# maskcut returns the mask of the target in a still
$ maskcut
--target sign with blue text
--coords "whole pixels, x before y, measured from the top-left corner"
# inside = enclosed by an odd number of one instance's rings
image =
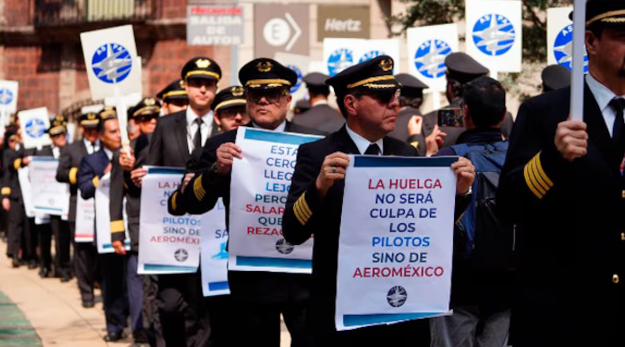
[[[387,324],[442,315],[449,311],[452,267],[453,237],[456,180],[450,165],[458,159],[454,157],[424,158],[357,156],[351,155],[346,175],[340,231],[337,276],[336,314],[335,319],[337,331],[350,330],[365,326]]]
[[[563,66],[572,71],[573,51],[573,23],[568,15],[573,11],[573,7],[563,7],[559,8],[552,8],[548,9],[547,34],[548,65],[558,64]],[[586,54],[584,58],[584,73],[588,73],[588,58]]]
[[[139,249],[139,274],[158,274],[195,273],[199,265],[201,229],[202,216],[185,215],[181,216],[174,216],[168,213],[167,205],[169,197],[176,191],[182,179],[184,172],[184,168],[155,167],[147,167],[147,175],[143,178],[141,194],[140,236]]]
[[[228,252],[227,248],[228,240],[228,232],[226,228],[225,217],[225,207],[221,198],[217,202],[216,206],[210,211],[202,215],[201,258],[200,256],[203,297],[231,294],[228,281],[228,270],[227,266],[228,258]]]
[[[522,59],[522,2],[514,0],[466,0],[466,52],[479,62],[492,71],[503,72],[520,72]]]
[[[118,95],[126,95],[141,92],[141,68],[137,63],[137,52],[133,30],[131,25],[110,28],[81,33],[81,41],[89,83],[93,100],[98,100],[117,95],[114,89],[118,88]]]
[[[282,236],[282,218],[295,166],[299,145],[320,139],[320,137],[290,133],[283,133],[240,127],[237,132],[236,144],[242,148],[243,159],[236,159],[232,166],[229,237],[229,269],[244,271],[263,271],[297,273],[311,273],[311,264],[313,240],[311,239],[299,246],[290,245]],[[250,180],[251,176],[259,179]]]
[[[458,32],[456,23],[430,26],[410,28],[407,33],[409,72],[430,87],[430,91],[436,91],[441,92],[446,90],[446,72],[445,59],[450,53],[458,51]]]

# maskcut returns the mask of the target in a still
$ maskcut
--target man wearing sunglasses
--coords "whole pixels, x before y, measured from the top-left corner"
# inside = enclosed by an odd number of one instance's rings
[[[173,114],[182,111],[186,110],[189,102],[188,95],[184,85],[184,80],[179,79],[172,82],[168,85],[155,96],[162,101],[162,114],[165,115]]]
[[[128,117],[134,120],[140,132],[140,136],[130,142],[130,155],[124,150],[118,150],[113,154],[111,174],[110,196],[111,240],[116,253],[120,255],[127,255],[127,267],[125,274],[119,272],[119,276],[126,276],[127,290],[129,303],[134,344],[143,344],[148,343],[148,337],[143,325],[143,317],[144,303],[147,308],[156,298],[143,296],[143,279],[137,274],[138,259],[140,199],[141,190],[133,185],[130,176],[132,171],[135,167],[135,162],[144,160],[147,154],[149,139],[155,128],[161,111],[160,103],[153,98],[148,97],[143,99],[136,105],[128,110]],[[125,230],[123,215],[123,203],[126,198],[126,212],[128,219],[128,232],[131,243],[131,250],[127,253],[124,246]]]
[[[283,231],[285,239],[292,244],[302,244],[314,235],[312,299],[310,316],[312,333],[317,346],[429,346],[429,326],[427,320],[405,322],[396,324],[367,327],[338,333],[335,328],[335,315],[338,248],[343,201],[345,173],[350,159],[348,154],[386,156],[418,156],[417,149],[407,143],[388,136],[395,128],[400,92],[400,85],[392,74],[394,62],[390,56],[379,56],[369,61],[350,67],[327,81],[335,90],[339,107],[346,120],[346,125],[336,132],[321,140],[300,146],[296,165],[283,219]],[[458,218],[471,201],[470,188],[474,178],[474,168],[468,159],[462,158],[451,166],[457,177],[456,214]]]
[[[237,331],[229,345],[244,346],[280,346],[280,315],[282,314],[292,338],[292,346],[310,346],[310,341],[305,322],[309,294],[310,275],[261,272],[229,271],[229,281],[235,312]],[[319,132],[293,124],[285,120],[292,98],[288,90],[297,82],[297,74],[273,59],[259,58],[248,63],[239,71],[239,79],[246,90],[247,110],[251,122],[246,126],[279,132],[290,132],[312,134]],[[223,198],[227,216],[229,216],[231,171],[234,158],[241,158],[245,155],[235,143],[237,129],[209,139],[204,148],[197,174],[187,185],[198,189],[185,189],[181,200],[189,213],[202,214],[214,208],[218,198]],[[230,230],[231,234],[245,230]],[[198,196],[196,192],[201,191],[205,193]]]

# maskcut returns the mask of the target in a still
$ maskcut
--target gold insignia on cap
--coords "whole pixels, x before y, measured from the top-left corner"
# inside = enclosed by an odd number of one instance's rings
[[[207,59],[198,59],[195,63],[198,68],[208,68],[211,64],[209,60]]]
[[[259,72],[270,72],[273,66],[270,62],[260,62],[257,64],[257,68]]]
[[[151,98],[146,98],[145,101],[145,105],[150,106],[151,106],[155,104],[155,100]]]
[[[238,97],[243,95],[244,91],[245,90],[241,87],[234,87],[231,91],[233,96],[234,96]]]
[[[89,113],[87,116],[88,120],[94,120],[96,118],[96,114],[92,113]]]
[[[379,65],[383,71],[389,71],[393,69],[393,65],[392,61],[388,59],[385,59],[381,61]]]
[[[184,80],[180,80],[179,83],[180,88],[185,88],[185,84]]]

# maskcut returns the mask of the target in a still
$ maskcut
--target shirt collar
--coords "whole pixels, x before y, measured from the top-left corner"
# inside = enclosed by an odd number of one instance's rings
[[[609,105],[612,100],[617,97],[610,89],[598,81],[589,73],[586,76],[586,81],[593,95],[594,96],[601,111],[603,113]],[[625,96],[619,96],[622,98]]]
[[[316,102],[311,106],[314,107],[321,105],[326,105],[329,103],[325,100],[320,100]]]
[[[255,128],[261,129],[269,131],[278,132],[285,132],[286,124],[286,120],[284,120],[279,126],[272,130],[273,129],[266,129],[258,125],[257,123],[253,122],[252,123]]]
[[[348,134],[352,140],[356,145],[360,153],[360,154],[364,154],[368,148],[372,143],[368,140],[363,137],[352,130],[350,128],[347,124],[346,129],[348,133]],[[384,153],[383,152],[383,137],[375,142],[379,147],[381,152],[380,154]]]
[[[83,141],[86,146],[89,147],[91,146],[91,142],[85,138],[83,138]],[[99,144],[99,139],[96,139],[95,145],[98,146]]]
[[[113,154],[113,152],[107,148],[105,147],[103,147],[103,149],[105,153],[109,160],[112,160]]]
[[[189,125],[193,124],[193,123],[197,117],[197,114],[194,112],[190,106],[186,108],[186,114],[187,124]],[[205,124],[209,125],[212,124],[213,118],[213,111],[211,110],[205,114],[201,116],[201,118]]]

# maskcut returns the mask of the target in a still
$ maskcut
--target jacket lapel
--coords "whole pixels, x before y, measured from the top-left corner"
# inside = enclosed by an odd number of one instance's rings
[[[340,151],[347,154],[353,154],[360,155],[358,148],[349,135],[346,129],[346,125],[345,125],[335,134],[335,138],[336,144]]]
[[[176,120],[177,125],[175,128],[175,133],[176,141],[178,144],[179,149],[182,156],[181,158],[185,158],[185,162],[189,155],[189,149],[187,139],[187,128],[186,115],[186,111],[180,111]]]
[[[612,166],[616,163],[616,167],[620,166],[622,158],[618,158],[617,152],[600,109],[590,89],[586,83],[585,85],[584,116],[584,121],[587,125],[587,131],[590,140],[598,149],[604,157]]]

